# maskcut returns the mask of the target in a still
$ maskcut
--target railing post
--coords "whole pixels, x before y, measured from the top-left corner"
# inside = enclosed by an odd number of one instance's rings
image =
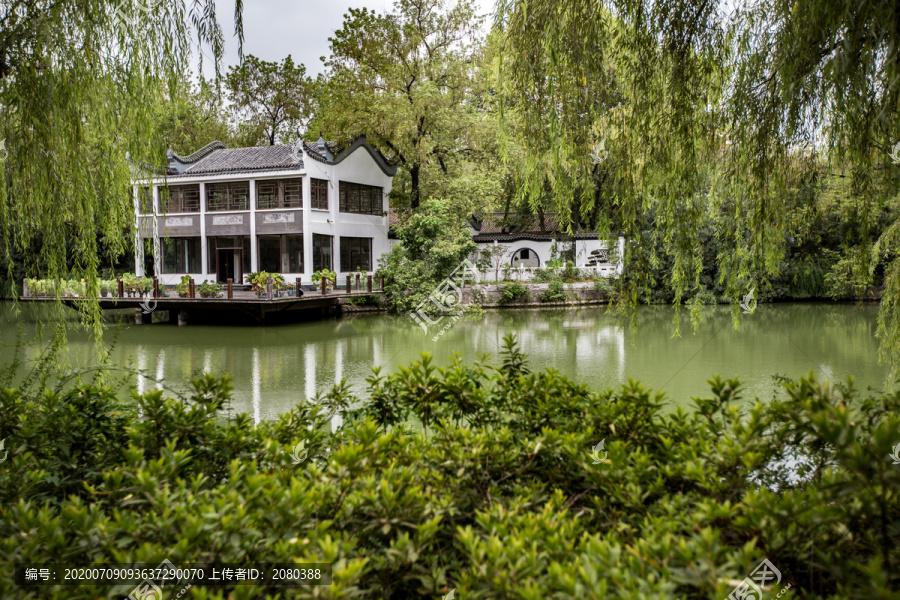
[[[359,291],[360,289],[360,275],[361,274],[357,273],[355,278],[356,280],[356,290]]]
[[[227,299],[233,299],[233,279],[228,277],[227,282]]]
[[[383,273],[380,277],[380,291],[384,292],[384,276]]]
[[[367,290],[370,294],[372,291],[373,283],[372,278],[373,280],[372,275],[368,275],[367,278]]]
[[[124,288],[123,283],[121,277],[117,277],[116,282],[117,280],[117,297],[121,298],[124,297]]]
[[[296,297],[300,297],[301,291],[301,278],[296,278],[296,284],[295,282],[296,292]]]
[[[266,284],[266,295],[268,300],[272,300],[274,296],[274,289],[273,278],[269,277]]]
[[[351,293],[351,275],[348,274],[346,277],[346,293],[349,294]]]
[[[153,281],[153,298],[159,298],[159,281],[158,277],[154,276]]]
[[[23,297],[27,297],[29,296],[29,292],[27,282],[27,278],[23,278]]]
[[[324,295],[326,294],[327,282],[328,281],[326,277],[322,276],[320,283],[321,285],[321,294]]]
[[[195,282],[193,278],[191,278],[189,284],[189,297],[193,299],[193,298],[197,297],[195,295]]]

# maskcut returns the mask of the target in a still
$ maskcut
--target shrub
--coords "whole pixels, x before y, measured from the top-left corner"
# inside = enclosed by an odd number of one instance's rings
[[[548,288],[540,293],[539,298],[540,302],[563,302],[567,300],[567,296],[562,283],[562,279],[557,278],[550,281]]]
[[[196,378],[187,397],[166,398],[158,389],[135,397],[135,406],[119,406],[110,389],[87,386],[27,398],[15,390],[0,391],[0,436],[10,454],[0,470],[0,553],[6,563],[160,563],[329,563],[334,567],[331,587],[298,589],[297,594],[337,599],[436,598],[456,587],[460,598],[581,598],[638,597],[703,599],[724,598],[766,558],[781,571],[781,582],[768,581],[767,598],[790,586],[782,598],[889,598],[896,594],[900,556],[900,469],[891,463],[900,428],[900,393],[860,398],[852,387],[820,384],[812,377],[785,384],[782,402],[746,402],[738,381],[711,378],[709,397],[696,398],[693,412],[664,408],[666,399],[634,382],[597,394],[551,370],[531,373],[514,340],[506,337],[499,367],[490,366],[483,357],[468,366],[455,356],[446,367],[436,367],[429,355],[387,376],[375,371],[362,406],[343,382],[315,401],[302,403],[275,421],[255,425],[247,414],[216,423],[232,392],[228,379]],[[88,584],[21,588],[14,584],[11,567],[0,573],[0,597],[63,598],[124,597],[133,587]],[[194,586],[197,597],[258,598],[285,592],[264,581],[256,585]],[[342,409],[345,426],[332,433],[330,416]],[[302,442],[307,458],[295,465],[290,451]]]
[[[500,288],[500,295],[497,303],[501,305],[507,305],[522,300],[528,296],[528,289],[522,283],[511,283]]]

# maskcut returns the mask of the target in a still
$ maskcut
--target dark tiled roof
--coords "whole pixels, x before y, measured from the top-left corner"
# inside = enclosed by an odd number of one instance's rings
[[[519,215],[513,212],[506,215],[501,212],[487,214],[480,218],[473,218],[472,225],[477,232],[473,237],[474,241],[481,242],[526,240],[543,241],[549,241],[557,239],[595,239],[601,234],[593,231],[578,231],[573,236],[566,233],[565,228],[559,225],[556,213],[544,213],[543,229],[538,215]]]
[[[213,150],[179,173],[184,176],[194,176],[204,174],[217,174],[264,171],[303,169],[302,156],[295,154],[294,145],[269,146],[229,149],[224,147]]]
[[[302,149],[295,144],[228,149],[220,142],[214,142],[187,156],[179,156],[170,150],[167,154],[169,164],[165,171],[169,177],[189,176],[299,169],[303,168],[303,152],[313,160],[329,164],[339,164],[359,147],[364,147],[386,175],[393,176],[397,170],[379,151],[368,144],[364,136],[360,136],[348,147],[344,147],[335,142],[328,142],[321,138],[316,142],[302,142]]]
[[[173,159],[186,164],[195,162],[204,157],[214,150],[226,148],[225,144],[219,141],[214,141],[189,155],[184,157],[176,154],[171,150],[167,153],[167,157],[171,160]]]
[[[566,240],[575,239],[579,240],[596,239],[601,235],[597,232],[589,231],[578,232],[573,236],[568,234],[559,226],[555,213],[544,213],[544,232],[541,231],[539,218],[535,216],[527,216],[523,219],[518,219],[516,213],[510,213],[504,221],[504,213],[492,213],[486,215],[480,221],[474,219],[472,224],[476,232],[473,236],[473,241],[477,242],[510,241],[522,240],[541,241]],[[396,208],[390,208],[389,213],[389,233],[396,237],[395,227],[400,224],[402,215]],[[480,228],[474,226],[480,222]]]
[[[335,142],[320,140],[319,142],[303,142],[305,150],[309,156],[315,160],[322,162],[329,162],[333,159],[334,155],[339,153],[343,148]],[[320,148],[320,143],[324,143],[324,148]]]
[[[561,232],[544,233],[527,231],[529,232],[477,234],[473,235],[473,241],[478,242],[508,242],[520,240],[541,241],[566,240],[576,239],[577,240],[593,240],[598,239],[599,234],[586,232],[581,232],[571,235]]]

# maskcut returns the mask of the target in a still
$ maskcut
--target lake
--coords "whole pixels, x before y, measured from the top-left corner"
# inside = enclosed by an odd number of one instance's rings
[[[140,325],[112,325],[106,335],[115,366],[145,371],[151,378],[121,371],[122,398],[128,398],[128,385],[143,391],[159,385],[183,390],[192,375],[205,371],[231,375],[234,381],[234,409],[266,420],[346,378],[358,395],[364,393],[371,367],[381,365],[383,372],[391,372],[430,351],[442,365],[454,351],[472,363],[481,352],[496,355],[506,334],[516,334],[533,370],[552,368],[598,391],[633,379],[665,392],[670,407],[690,407],[691,396],[710,394],[706,380],[715,374],[741,378],[746,396],[770,399],[777,388],[772,375],[779,374],[794,378],[813,372],[822,379],[842,380],[853,374],[858,389],[882,387],[889,369],[877,363],[876,305],[795,303],[760,305],[752,315],[741,315],[738,329],[733,326],[730,306],[705,307],[701,326],[694,333],[686,311],[682,311],[682,336],[673,338],[672,306],[640,307],[634,330],[628,321],[609,313],[604,306],[558,309],[486,311],[482,316],[461,318],[434,341],[445,322],[432,327],[427,336],[409,317],[370,314],[276,326]],[[47,307],[25,305],[17,318],[10,303],[0,304],[0,365],[7,365],[13,358],[17,329],[32,337],[40,330],[39,319],[48,315]],[[96,351],[88,335],[72,326],[67,353],[68,369],[95,365]],[[28,360],[35,361],[40,350],[34,345],[23,353]]]

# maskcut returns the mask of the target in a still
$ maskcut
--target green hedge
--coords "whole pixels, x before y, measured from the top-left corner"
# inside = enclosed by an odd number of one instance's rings
[[[528,299],[529,295],[529,290],[522,283],[512,283],[499,287],[500,293],[497,303],[501,305],[507,305],[524,299]]]
[[[710,398],[697,399],[695,412],[663,410],[664,398],[631,381],[616,391],[594,393],[552,371],[532,373],[511,338],[498,365],[456,359],[438,369],[428,356],[388,377],[374,373],[364,408],[345,412],[345,427],[332,434],[329,413],[355,403],[345,384],[273,421],[254,426],[248,415],[215,423],[232,390],[228,380],[205,376],[194,381],[194,393],[184,400],[163,398],[158,390],[135,398],[143,413],[117,405],[112,390],[90,387],[26,398],[12,389],[0,393],[0,435],[10,456],[0,467],[0,589],[2,598],[121,598],[131,590],[103,586],[17,587],[12,580],[13,563],[55,561],[174,563],[326,562],[334,565],[334,584],[328,588],[192,587],[183,598],[319,597],[324,598],[438,598],[455,588],[458,599],[724,598],[766,557],[781,571],[785,598],[886,598],[896,596],[900,558],[900,468],[888,457],[900,437],[898,394],[862,399],[851,389],[804,380],[785,384],[787,400],[751,403],[742,399],[738,381],[712,379]],[[291,448],[303,440],[310,452],[304,464],[292,465]],[[608,457],[595,465],[590,452],[603,439]]]

